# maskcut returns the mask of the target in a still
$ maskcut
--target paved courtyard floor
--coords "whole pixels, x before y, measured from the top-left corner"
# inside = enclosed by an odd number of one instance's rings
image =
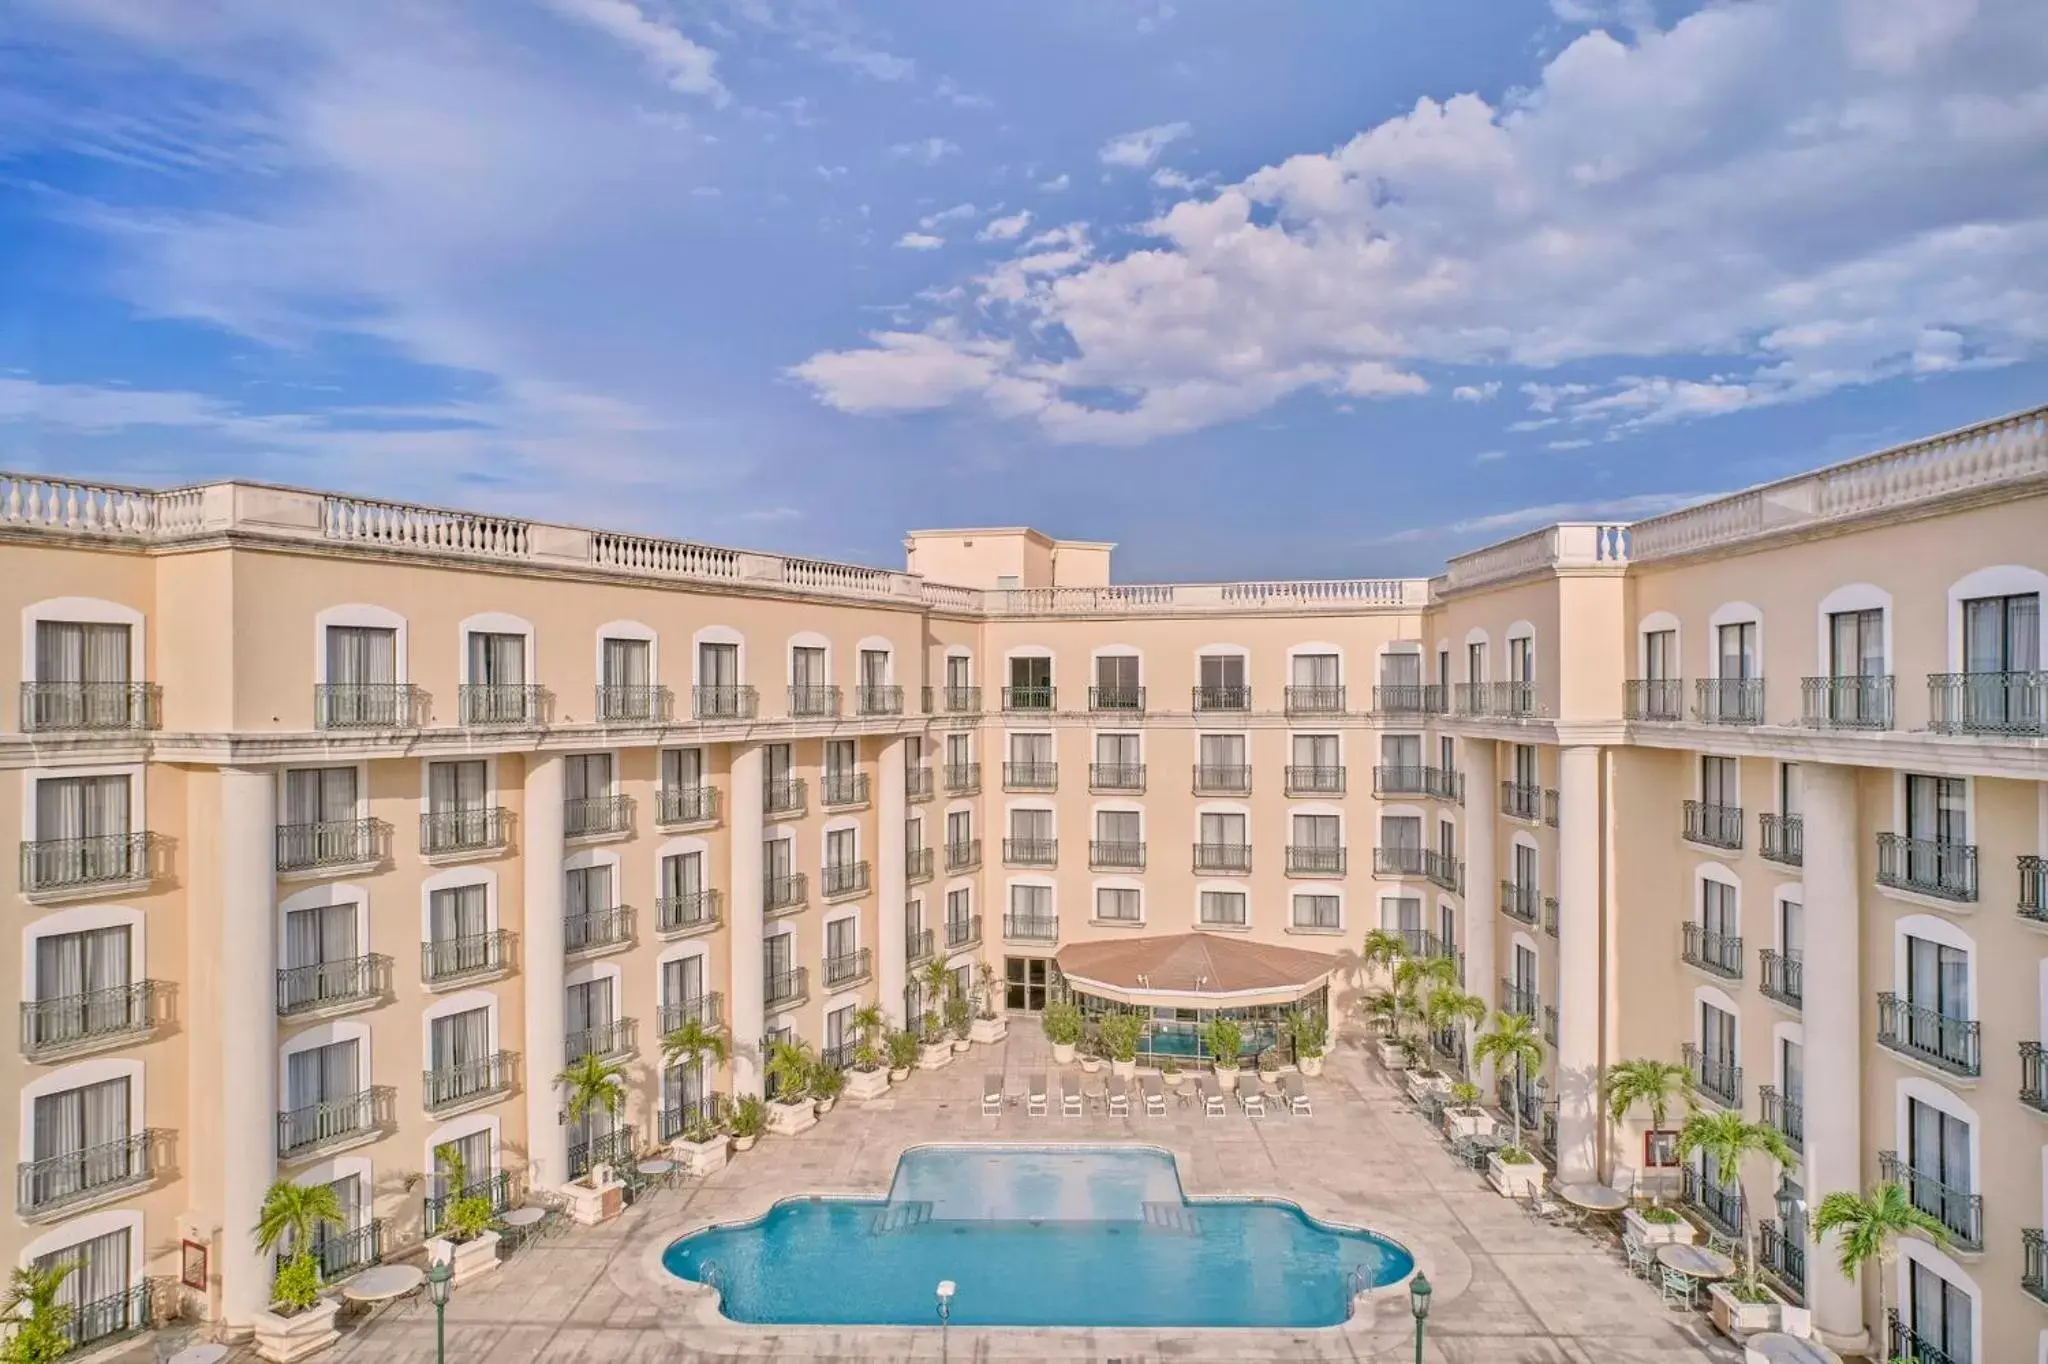
[[[659,1251],[686,1230],[755,1215],[779,1198],[810,1191],[886,1193],[899,1153],[918,1142],[985,1140],[1144,1141],[1172,1149],[1190,1194],[1260,1193],[1291,1198],[1317,1214],[1379,1230],[1408,1244],[1435,1286],[1425,1358],[1433,1364],[1726,1364],[1741,1356],[1698,1315],[1664,1309],[1652,1287],[1632,1279],[1610,1246],[1570,1231],[1537,1224],[1452,1159],[1394,1087],[1355,1046],[1341,1046],[1312,1088],[1314,1117],[1206,1117],[1170,1103],[1166,1118],[1028,1118],[1016,1107],[993,1119],[980,1115],[982,1075],[1001,1069],[1013,1091],[1030,1071],[1053,1071],[1039,1030],[1025,1023],[1005,1043],[975,1049],[943,1070],[917,1073],[881,1101],[842,1104],[798,1138],[769,1138],[709,1179],[654,1193],[604,1227],[572,1229],[521,1250],[496,1274],[456,1290],[447,1313],[449,1364],[696,1364],[730,1360],[940,1360],[1031,1360],[1168,1361],[1367,1360],[1403,1364],[1413,1358],[1413,1327],[1402,1296],[1340,1328],[1296,1331],[953,1329],[943,1342],[938,1329],[747,1327],[711,1317],[702,1291],[659,1272]],[[435,1315],[425,1302],[386,1309],[319,1358],[338,1364],[433,1364]]]

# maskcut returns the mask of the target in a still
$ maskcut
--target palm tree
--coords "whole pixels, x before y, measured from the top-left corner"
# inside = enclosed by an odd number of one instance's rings
[[[1743,1163],[1755,1154],[1767,1154],[1779,1167],[1795,1164],[1797,1157],[1779,1130],[1761,1122],[1751,1123],[1738,1110],[1691,1113],[1680,1132],[1677,1145],[1681,1159],[1699,1151],[1712,1160],[1717,1172],[1724,1178],[1733,1177],[1737,1184],[1739,1217],[1745,1240],[1744,1286],[1753,1293],[1756,1288],[1755,1222],[1747,1214],[1747,1202],[1741,1179]]]
[[[1853,1281],[1864,1264],[1877,1260],[1881,1271],[1877,1275],[1877,1319],[1880,1331],[1887,1328],[1885,1285],[1896,1256],[1896,1240],[1902,1233],[1922,1233],[1939,1246],[1946,1246],[1949,1240],[1947,1230],[1937,1219],[1915,1206],[1901,1184],[1885,1181],[1872,1186],[1866,1194],[1838,1190],[1823,1197],[1811,1224],[1817,1240],[1837,1231],[1840,1237],[1838,1265],[1842,1273]]]
[[[593,1109],[601,1111],[613,1122],[626,1102],[625,1068],[594,1054],[585,1054],[558,1074],[555,1083],[564,1093],[567,1119],[573,1124],[582,1124]]]
[[[728,1047],[723,1031],[716,1026],[708,1025],[699,1017],[691,1016],[665,1035],[660,1042],[665,1065],[689,1067],[701,1064],[707,1057],[720,1064],[728,1058]]]
[[[1516,1075],[1516,1101],[1509,1105],[1513,1134],[1513,1149],[1522,1150],[1521,1104],[1518,1100],[1528,1074],[1542,1067],[1545,1053],[1542,1042],[1534,1030],[1533,1020],[1526,1014],[1495,1013],[1491,1030],[1478,1038],[1471,1049],[1474,1063],[1492,1062],[1497,1066],[1513,1065]]]
[[[298,1257],[311,1258],[314,1241],[323,1226],[343,1227],[345,1221],[336,1192],[330,1184],[299,1185],[286,1180],[277,1180],[271,1184],[265,1195],[254,1232],[260,1251],[273,1254],[288,1248]]]
[[[927,1031],[935,1033],[944,1016],[944,1006],[952,991],[954,980],[950,966],[943,956],[936,956],[919,971],[924,1018],[931,1021]]]
[[[886,1019],[879,1003],[869,1003],[856,1008],[851,1017],[851,1025],[858,1040],[854,1050],[855,1064],[864,1070],[873,1071],[883,1060],[878,1038],[886,1026]]]
[[[1439,1033],[1461,1024],[1469,1029],[1483,1024],[1487,1017],[1487,1006],[1480,997],[1467,993],[1453,985],[1436,991],[1430,995],[1424,1008],[1425,1022],[1432,1033]]]
[[[1648,1058],[1621,1061],[1608,1068],[1605,1079],[1605,1090],[1609,1115],[1617,1126],[1623,1125],[1628,1112],[1639,1102],[1649,1107],[1652,1131],[1664,1130],[1674,1092],[1685,1104],[1689,1115],[1697,1106],[1696,1083],[1691,1069],[1682,1064]],[[1662,1185],[1652,1184],[1653,1206],[1661,1206]]]
[[[0,1316],[14,1324],[13,1333],[0,1348],[0,1359],[9,1364],[49,1364],[72,1350],[69,1328],[76,1309],[57,1300],[65,1279],[81,1265],[74,1259],[47,1266],[30,1265],[13,1270],[9,1292]]]
[[[1362,965],[1369,971],[1382,966],[1391,967],[1409,955],[1407,939],[1400,931],[1383,927],[1368,932],[1363,940],[1360,957]]]
[[[809,1044],[800,1038],[787,1038],[775,1042],[764,1070],[765,1077],[775,1081],[778,1102],[793,1103],[801,1099],[814,1072],[814,1062]]]
[[[1405,955],[1395,964],[1392,975],[1394,993],[1409,1007],[1421,1012],[1426,1010],[1430,998],[1441,991],[1456,989],[1458,984],[1456,962],[1447,957],[1419,958]],[[1395,1021],[1398,1038],[1400,1017],[1397,1012]]]

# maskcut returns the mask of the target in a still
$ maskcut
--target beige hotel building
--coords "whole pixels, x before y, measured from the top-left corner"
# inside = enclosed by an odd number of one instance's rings
[[[1014,1016],[1043,1008],[1063,947],[1196,932],[1351,955],[1371,927],[1402,928],[1417,951],[1455,956],[1470,991],[1541,1020],[1553,1064],[1519,1103],[1564,1178],[1653,1172],[1663,1143],[1599,1116],[1598,1075],[1625,1057],[1684,1060],[1703,1098],[1779,1125],[1800,1163],[1743,1191],[1775,1276],[1833,1341],[1916,1334],[1923,1361],[2048,1361],[2048,871],[2048,407],[1878,453],[1635,524],[1560,524],[1457,557],[1434,579],[1114,584],[1110,548],[1014,528],[912,532],[901,572],[240,482],[149,490],[0,475],[0,670],[20,697],[0,736],[0,822],[19,831],[1,976],[18,986],[19,1037],[0,1065],[18,1109],[9,1265],[69,1256],[82,1336],[112,1335],[168,1305],[239,1324],[265,1304],[272,1271],[247,1234],[273,1178],[336,1183],[355,1224],[325,1251],[337,1268],[416,1245],[446,1205],[433,1152],[454,1143],[473,1185],[557,1185],[611,1150],[659,1145],[707,1095],[760,1092],[759,1040],[783,1033],[842,1048],[852,1006],[875,1000],[899,1019],[922,963],[990,964]],[[1804,1228],[1823,1193],[1899,1178],[1951,1236],[1904,1244],[1877,1322],[1874,1269],[1852,1284]],[[626,1133],[565,1126],[552,1076],[584,1052],[624,1059],[634,1080]],[[660,1035],[691,1012],[717,1019],[738,1044],[718,1073],[662,1073]],[[1735,1190],[1712,1169],[1683,1169],[1670,1186],[1708,1220],[1738,1218]],[[1348,1012],[1364,982],[1347,966],[1335,1002]]]

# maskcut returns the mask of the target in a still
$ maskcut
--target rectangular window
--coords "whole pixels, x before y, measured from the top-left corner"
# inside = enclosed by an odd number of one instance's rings
[[[859,686],[868,689],[879,689],[889,685],[891,654],[886,650],[863,649],[859,654]]]
[[[1244,734],[1201,734],[1198,739],[1198,761],[1204,768],[1242,768],[1245,764],[1246,743]]]
[[[703,853],[695,851],[664,856],[661,861],[662,897],[677,900],[693,900],[703,889]]]
[[[763,842],[763,877],[771,882],[785,880],[794,874],[794,841],[790,838],[780,838]]]
[[[1439,736],[1439,766],[1446,774],[1456,770],[1455,751],[1456,740],[1450,736]]]
[[[1380,902],[1382,927],[1393,930],[1411,932],[1420,932],[1422,928],[1422,900],[1414,897],[1384,896]]]
[[[827,650],[819,647],[794,647],[791,656],[791,686],[802,689],[822,688],[830,684],[827,663]]]
[[[705,783],[705,769],[704,752],[700,747],[664,749],[661,755],[661,780],[663,788],[671,790],[694,789]]]
[[[827,778],[846,778],[854,774],[857,764],[857,746],[854,740],[827,740],[824,746],[824,770]]]
[[[1113,698],[1134,701],[1139,687],[1139,657],[1135,655],[1105,655],[1096,657],[1096,685],[1103,700]]]
[[[827,832],[825,840],[824,865],[829,868],[847,867],[858,861],[857,829],[840,829]]]
[[[951,733],[946,736],[946,764],[953,767],[964,767],[972,763],[972,736],[966,733]]]
[[[430,1026],[430,1049],[432,1068],[437,1071],[450,1071],[466,1064],[480,1062],[492,1054],[490,1044],[490,1011],[486,1006],[432,1019]],[[482,1082],[477,1082],[476,1089],[486,1087]]]
[[[1095,760],[1099,765],[1119,767],[1135,767],[1141,763],[1140,735],[1133,733],[1097,733],[1095,741]]]
[[[438,944],[478,938],[488,932],[487,909],[487,888],[481,884],[440,889],[431,892],[429,900],[429,922],[430,940]]]
[[[1236,891],[1201,891],[1199,899],[1200,923],[1212,925],[1243,926],[1246,922],[1246,894]]]
[[[949,845],[963,845],[971,841],[973,836],[973,819],[971,810],[954,810],[946,815],[947,841]]]
[[[1738,760],[1727,757],[1701,756],[1701,799],[1704,804],[1723,806],[1739,806],[1738,771]]]
[[[790,781],[795,776],[794,745],[786,743],[774,743],[763,746],[764,780],[771,785]]]
[[[2041,666],[2040,621],[2040,595],[2028,594],[1972,599],[1962,602],[1965,670],[1972,673],[1997,672],[2031,672]]]
[[[355,1038],[326,1045],[307,1048],[287,1054],[285,1107],[288,1112],[343,1099],[356,1093],[360,1089],[359,1044]]]
[[[1526,787],[1535,787],[1540,785],[1538,748],[1528,744],[1515,744],[1513,748],[1513,771],[1516,784]]]
[[[1508,656],[1509,680],[1519,682],[1533,682],[1533,642],[1530,638],[1518,636],[1508,639]]]
[[[605,638],[602,642],[602,681],[605,686],[637,688],[650,686],[652,682],[651,641],[637,639]]]
[[[1291,739],[1291,760],[1294,767],[1331,770],[1340,766],[1338,735],[1330,734],[1296,734]]]
[[[1905,1314],[1908,1326],[1916,1337],[1940,1351],[1949,1364],[1972,1364],[1975,1358],[1972,1331],[1972,1304],[1967,1292],[1949,1282],[1922,1261],[1909,1261],[1908,1301]]]
[[[1097,811],[1096,816],[1096,837],[1099,842],[1134,845],[1142,841],[1141,816],[1138,811]]]
[[[1969,954],[1958,948],[1909,935],[1906,939],[1907,957],[1907,1003],[1915,1007],[1930,1010],[1948,1019],[1966,1020],[1971,1017],[1969,991]]]
[[[1382,655],[1380,661],[1380,681],[1382,686],[1393,687],[1418,688],[1421,684],[1421,654],[1411,652],[1393,652]]]
[[[129,625],[115,624],[38,621],[36,631],[36,679],[42,683],[124,684],[130,680],[131,643]]]
[[[1010,838],[1020,841],[1050,841],[1055,837],[1054,811],[1042,809],[1011,809],[1009,813]]]
[[[1778,770],[1778,812],[1787,817],[1798,817],[1803,813],[1802,784],[1799,764],[1792,762],[1780,763]]]
[[[1010,686],[1014,689],[1026,689],[1041,693],[1052,686],[1052,660],[1050,656],[1012,657],[1009,661]]]
[[[732,688],[739,686],[739,647],[734,643],[703,643],[698,646],[698,685],[709,688]]]
[[[1537,850],[1527,844],[1516,843],[1513,848],[1513,869],[1514,883],[1527,899],[1532,912],[1537,891]]]
[[[487,802],[486,781],[488,764],[483,760],[463,760],[448,762],[434,762],[429,765],[429,811],[436,814],[468,813],[483,810]]]
[[[352,766],[288,769],[284,781],[284,825],[302,825],[353,821],[357,814],[357,769]]]
[[[526,636],[519,634],[472,632],[468,636],[469,682],[474,685],[516,686],[525,684]]]
[[[1737,917],[1737,888],[1724,882],[1704,879],[1701,883],[1701,923],[1704,933],[1725,937],[1739,937],[1739,925]]]
[[[946,899],[947,920],[949,925],[964,926],[971,920],[972,892],[967,887],[948,891]]]
[[[1830,614],[1830,675],[1836,677],[1870,677],[1884,675],[1883,610],[1871,609]]]
[[[132,958],[131,931],[126,925],[100,929],[40,936],[35,939],[35,998],[42,1001],[71,998],[95,992],[119,990],[129,984]],[[332,907],[347,912],[351,939],[355,920],[355,905]],[[62,1032],[72,1031],[61,1018],[51,1020],[51,1026]],[[97,1013],[88,1005],[86,1018],[77,1021],[82,1027]],[[291,937],[287,915],[287,940]],[[40,1021],[41,1013],[30,1015]]]
[[[1383,848],[1419,850],[1422,846],[1421,819],[1415,816],[1382,816],[1380,830],[1380,843]]]
[[[1440,649],[1437,653],[1437,673],[1438,683],[1443,686],[1448,687],[1450,683],[1450,661],[1451,655],[1449,649]]]
[[[1949,844],[1964,844],[1968,842],[1967,817],[1967,780],[1963,778],[1943,777],[1908,774],[1906,778],[1906,833],[1909,838]]]
[[[1467,644],[1467,681],[1476,684],[1486,680],[1486,645],[1482,642],[1475,642]]]
[[[972,685],[972,661],[970,657],[962,655],[951,655],[945,661],[946,686],[950,689],[966,689]]]
[[[1675,630],[1664,630],[1645,633],[1644,640],[1645,679],[1655,681],[1675,680],[1681,675],[1677,651],[1677,634]]]
[[[1718,677],[1724,680],[1746,680],[1756,676],[1756,643],[1758,626],[1754,621],[1718,626],[1717,635],[1719,667]]]
[[[1020,765],[1049,765],[1055,762],[1054,735],[1047,733],[1010,733],[1009,738],[1009,762]]]
[[[1788,1039],[1781,1039],[1779,1062],[1781,1089],[1786,1103],[1794,1107],[1803,1105],[1803,1046]]]
[[[1297,848],[1335,849],[1341,846],[1340,817],[1333,815],[1294,814],[1292,818],[1292,842]]]
[[[856,951],[857,920],[853,916],[831,921],[826,924],[826,940],[825,953],[828,958],[845,958]]]
[[[1245,656],[1237,654],[1222,655],[1201,655],[1198,660],[1200,685],[1206,690],[1223,689],[1241,689],[1245,683]]]
[[[565,758],[564,777],[565,798],[570,801],[603,799],[612,793],[613,756],[608,753],[594,754],[572,754]]]
[[[565,902],[566,914],[571,917],[600,913],[615,908],[613,888],[613,868],[606,863],[593,866],[569,869],[566,873]]]
[[[130,820],[130,779],[126,774],[87,777],[43,778],[36,779],[37,822],[35,836],[38,841],[113,838],[128,835]]]
[[[1114,922],[1138,922],[1141,918],[1141,892],[1134,888],[1120,888],[1098,887],[1096,891],[1096,919]]]
[[[1295,654],[1291,664],[1292,684],[1299,688],[1333,689],[1340,685],[1339,656],[1334,654]]]
[[[1524,945],[1516,944],[1514,948],[1513,965],[1513,980],[1516,990],[1522,997],[1524,1003],[1533,1007],[1538,995],[1536,954]]]
[[[32,1106],[32,1159],[39,1163],[124,1141],[131,1134],[129,1079],[121,1077],[36,1097]],[[36,1172],[31,1182],[49,1187],[37,1189],[39,1205],[74,1190],[79,1181],[92,1179],[99,1166],[65,1162]]]
[[[1011,885],[1010,890],[1010,905],[1013,916],[1022,920],[1038,920],[1049,919],[1052,915],[1052,887],[1040,885]]]
[[[1732,1067],[1739,1064],[1735,1016],[1703,1002],[1701,1007],[1701,1051],[1706,1060],[1715,1067]]]
[[[1386,734],[1381,736],[1381,761],[1383,766],[1389,769],[1414,769],[1422,767],[1421,736],[1411,735]]]
[[[1341,926],[1340,900],[1339,896],[1296,893],[1292,898],[1293,922],[1295,927],[1325,930],[1338,930]]]
[[[1200,841],[1206,845],[1223,845],[1242,846],[1247,842],[1246,831],[1246,818],[1242,813],[1226,812],[1203,812],[1199,817]]]

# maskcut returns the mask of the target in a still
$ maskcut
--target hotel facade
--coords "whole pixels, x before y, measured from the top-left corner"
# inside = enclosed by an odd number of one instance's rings
[[[990,968],[1013,1025],[1059,990],[1061,948],[1193,932],[1349,955],[1331,990],[1346,1031],[1369,979],[1354,957],[1373,927],[1457,962],[1467,991],[1539,1021],[1552,1059],[1517,1103],[1562,1178],[1658,1176],[1708,1222],[1760,1221],[1765,1261],[1831,1341],[1919,1345],[1922,1360],[2048,1360],[2048,880],[2047,409],[2036,409],[1633,524],[1562,524],[1454,558],[1435,579],[1114,585],[1109,548],[1012,528],[913,532],[902,572],[238,482],[157,491],[0,475],[0,669],[20,695],[0,744],[0,823],[20,830],[4,978],[18,982],[20,1035],[0,1066],[18,1107],[17,1208],[0,1241],[11,1265],[69,1257],[85,1336],[111,1334],[168,1305],[240,1325],[266,1303],[273,1269],[247,1233],[274,1178],[335,1184],[352,1225],[322,1252],[337,1269],[401,1251],[432,1232],[449,1196],[435,1152],[460,1150],[468,1183],[501,1199],[672,1137],[713,1096],[761,1092],[761,1042],[788,1035],[843,1055],[858,1004],[903,1018],[927,961]],[[1600,1115],[1601,1072],[1635,1056],[1685,1063],[1701,1099],[1776,1124],[1800,1155],[1784,1172],[1673,1166],[1666,1139]],[[1852,1283],[1805,1228],[1822,1195],[1897,1177],[1950,1234],[1903,1244],[1876,1321],[1875,1267]],[[584,1053],[624,1061],[633,1083],[619,1130],[564,1122],[554,1074]],[[663,1068],[661,1035],[690,1015],[728,1030],[735,1055],[711,1070]]]

